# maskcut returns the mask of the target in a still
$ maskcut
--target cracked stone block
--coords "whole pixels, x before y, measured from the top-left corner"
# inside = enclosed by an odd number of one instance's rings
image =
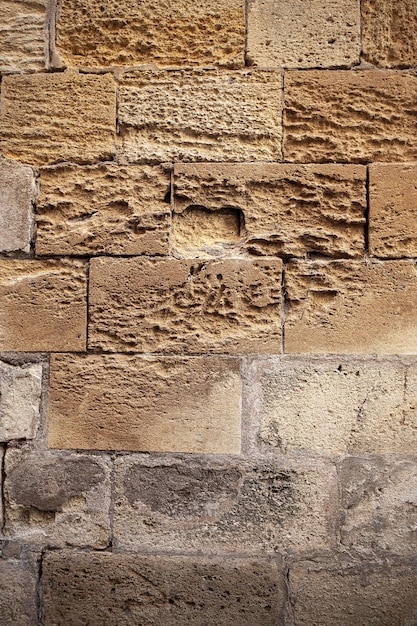
[[[243,626],[282,626],[286,589],[282,565],[279,560],[220,559],[110,554],[110,553],[62,552],[49,552],[43,562],[43,625],[50,626],[62,623],[119,626],[138,624],[160,624],[166,626],[215,624],[219,626],[228,626],[233,623]]]
[[[35,193],[35,180],[33,171],[29,168],[6,160],[0,160],[0,253],[19,252],[29,253],[30,249],[33,226],[33,204]]]
[[[0,72],[37,71],[45,68],[46,37],[45,28],[46,0],[2,0],[0,19]]]
[[[0,622],[2,626],[34,626],[38,623],[37,598],[37,580],[38,576],[36,559],[35,555],[23,550],[17,550],[14,556],[8,558],[4,555],[7,553],[7,547],[3,550],[0,544],[0,552],[4,553],[0,559],[0,577],[1,583],[0,606]]]
[[[40,418],[40,406],[42,383],[42,365],[38,363],[30,364],[23,366],[14,366],[0,361],[0,441],[9,441],[15,439],[34,439]]]

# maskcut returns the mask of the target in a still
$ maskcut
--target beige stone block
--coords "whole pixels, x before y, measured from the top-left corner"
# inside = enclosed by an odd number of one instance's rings
[[[365,60],[380,67],[393,68],[403,68],[417,65],[417,44],[415,36],[417,25],[417,6],[414,0],[363,0],[361,5],[363,53]]]
[[[282,78],[279,72],[242,71],[238,72],[201,71],[158,71],[148,70],[126,72],[121,79],[119,94],[118,120],[120,128],[118,155],[123,162],[215,161],[281,161],[282,108]]]
[[[31,439],[35,436],[40,417],[40,405],[42,386],[42,366],[39,362],[22,366],[10,365],[4,362],[0,362],[0,441],[8,441],[14,439]]]
[[[335,469],[332,464],[321,461],[304,462],[300,459],[255,459],[251,462],[235,459],[221,460],[192,458],[159,460],[143,456],[123,456],[116,460],[114,526],[114,547],[121,549],[153,551],[158,550],[170,550],[183,553],[226,554],[268,555],[290,551],[330,550],[335,544],[335,523],[338,495]]]
[[[358,0],[250,0],[248,7],[248,55],[249,62],[259,66],[270,66],[301,68],[349,67],[359,62],[360,44],[360,13]]]
[[[114,144],[116,117],[116,93],[114,79],[109,74],[99,75],[78,74],[74,72],[7,76],[3,78],[1,91],[0,146],[4,156],[33,165],[43,165],[69,161],[76,163],[89,163],[113,158],[114,152]]]
[[[81,261],[51,261],[25,260],[0,260],[0,295],[2,302],[0,310],[0,349],[4,351],[62,351],[69,350],[80,351],[86,348],[86,270],[85,263]]]
[[[154,63],[163,66],[188,66],[217,65],[229,67],[240,67],[244,65],[245,33],[244,0],[217,0],[213,3],[206,0],[197,0],[191,4],[185,0],[170,2],[166,0],[146,0],[138,3],[134,0],[111,0],[100,6],[93,0],[64,0],[60,5],[57,24],[57,48],[63,62],[70,66],[131,66]]]
[[[417,76],[411,73],[366,70],[362,71],[330,71],[288,72],[285,76],[284,131],[284,160],[299,162],[318,162],[337,161],[341,162],[404,161],[417,160],[417,136],[415,132],[415,124],[417,93]]]
[[[174,164],[174,209],[172,235],[174,250],[185,256],[233,255],[239,252],[249,252],[256,255],[271,254],[302,256],[311,251],[333,256],[358,256],[364,254],[364,216],[366,207],[365,170],[364,166],[336,165],[251,164]]]
[[[43,451],[28,451],[9,449],[6,454],[4,494],[5,498],[5,535],[35,545],[47,545],[53,547],[71,546],[104,548],[108,545],[110,537],[110,488],[111,462],[103,457]]]
[[[115,352],[176,353],[196,354],[201,353],[223,353],[236,354],[252,352],[278,353],[281,349],[281,274],[282,264],[280,259],[230,259],[200,263],[194,260],[134,258],[126,259],[97,258],[91,260],[89,302],[89,348]]]
[[[340,260],[327,262],[301,261],[290,262],[286,269],[286,289],[289,307],[285,323],[285,340],[284,351],[289,353],[378,354],[390,354],[413,353],[417,352],[417,273],[415,263],[410,261],[393,261],[377,262]]]
[[[37,581],[38,575],[35,557],[27,553],[20,556],[16,554],[16,558],[0,558],[0,577],[1,583],[0,606],[0,622],[2,626],[33,626],[38,622],[37,599]]]
[[[33,71],[38,71],[45,68],[46,38],[45,22],[46,0],[2,0],[0,19],[0,72]]]
[[[104,553],[63,552],[49,552],[44,560],[42,581],[44,606],[43,623],[48,626],[64,623],[115,626],[126,626],[134,624],[158,624],[165,626],[175,626],[182,625],[203,626],[210,624],[225,626],[235,623],[241,626],[282,626],[284,622],[283,612],[286,595],[282,564],[268,560],[219,559],[132,555]]]
[[[0,252],[22,252],[26,253],[30,252],[33,224],[33,205],[36,191],[34,173],[29,167],[25,167],[10,161],[0,160]]]
[[[170,203],[164,199],[170,192],[170,171],[160,167],[140,166],[129,167],[105,164],[91,167],[63,166],[41,169],[40,197],[37,209],[37,227],[36,250],[38,254],[95,254],[99,253],[132,255],[139,254],[159,255],[168,253],[168,239],[170,224]]]
[[[49,418],[49,445],[54,448],[99,449],[216,453],[240,453],[240,409],[241,387],[238,360],[229,358],[158,359],[122,355],[54,355],[51,364],[51,384]]]

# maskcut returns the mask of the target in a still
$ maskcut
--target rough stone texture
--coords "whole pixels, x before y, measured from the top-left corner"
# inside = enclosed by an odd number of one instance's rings
[[[2,0],[0,19],[0,72],[17,71],[34,71],[43,69],[45,65],[45,51],[46,47],[44,27],[45,19],[46,0]]]
[[[9,449],[6,454],[6,478],[4,487],[5,497],[5,534],[10,537],[17,538],[33,544],[44,544],[49,546],[62,547],[68,545],[86,547],[104,548],[108,545],[110,528],[109,514],[110,500],[110,463],[105,458],[96,456],[59,454],[46,451],[28,451]]]
[[[1,89],[0,148],[6,157],[34,165],[54,164],[63,161],[71,161],[77,163],[90,163],[101,160],[111,159],[114,153],[114,145],[116,110],[116,96],[114,79],[108,74],[102,75],[88,75],[70,72],[42,74],[7,76],[3,78]]]
[[[415,36],[417,25],[417,6],[414,0],[362,0],[361,5],[362,29],[362,41],[364,58],[369,62],[381,67],[396,68],[402,68],[417,65],[417,44]]]
[[[331,549],[336,541],[333,524],[338,495],[334,467],[321,461],[305,463],[298,459],[264,460],[249,462],[235,460],[211,461],[196,458],[192,460],[168,459],[164,461],[138,456],[120,457],[116,462],[114,527],[115,547],[145,550],[171,550],[183,552],[224,553],[268,554],[288,550],[308,551],[318,549]]]
[[[290,2],[283,0],[250,0],[248,7],[248,61],[259,66],[272,66],[302,68],[325,67],[349,67],[359,62],[360,42],[360,13],[358,0],[294,0]]]
[[[411,626],[416,623],[417,613],[417,602],[415,590],[417,581],[417,565],[416,560],[400,564],[396,563],[351,562],[337,558],[333,560],[295,563],[290,570],[290,597],[293,608],[293,618],[291,622],[294,626],[380,626]]]
[[[127,72],[122,76],[119,97],[118,119],[120,127],[118,152],[123,162],[172,161],[281,161],[281,130],[282,80],[280,72],[243,71],[239,72],[195,71],[156,71],[148,70]]]
[[[30,252],[33,223],[32,203],[35,195],[35,184],[34,175],[31,169],[6,160],[0,160],[0,252],[22,252],[26,253]]]
[[[52,260],[38,261],[0,260],[0,294],[2,305],[0,309],[0,350],[33,351],[49,351],[84,350],[86,343],[86,276],[85,263],[80,261],[56,261]]]
[[[92,167],[60,166],[41,170],[40,197],[37,209],[37,229],[36,250],[38,254],[146,254],[155,255],[168,253],[168,238],[170,223],[169,193],[170,189],[170,172],[160,167],[139,166],[123,167],[112,165],[101,165]],[[168,201],[164,200],[168,193]]]
[[[417,257],[417,164],[370,164],[369,171],[369,245],[371,254],[381,257]]]
[[[42,382],[42,365],[38,363],[21,366],[14,366],[0,361],[0,441],[8,441],[14,439],[31,439],[35,436],[40,416],[40,405]]]
[[[285,78],[284,130],[284,158],[289,161],[304,162],[324,162],[328,161],[353,162],[386,161],[408,161],[417,160],[417,136],[415,130],[415,119],[417,108],[417,76],[410,73],[368,70],[364,71],[331,71],[287,72]]]
[[[281,259],[260,260],[230,259],[201,263],[191,260],[119,259],[99,258],[91,260],[89,303],[89,344],[91,348],[108,351],[135,352],[194,353],[225,353],[234,354],[252,352],[278,353],[281,349]]]
[[[342,518],[341,543],[365,554],[383,551],[393,554],[415,556],[417,547],[417,494],[416,490],[417,468],[414,459],[392,460],[382,457],[359,458],[350,456],[340,464],[339,472],[341,487],[343,514]]]
[[[239,626],[280,626],[284,624],[283,611],[286,592],[282,566],[274,561],[234,559],[225,562],[219,559],[172,557],[154,557],[83,553],[53,552],[46,555],[43,568],[43,594],[45,606],[42,623],[48,626],[59,624],[88,624],[92,626],[129,626],[133,624],[174,626],[190,624],[194,626],[239,624]],[[94,611],[90,609],[94,598]]]
[[[7,545],[0,545],[0,551],[3,555],[0,558],[0,577],[1,583],[0,606],[0,622],[2,626],[33,626],[38,623],[37,618],[37,611],[36,598],[37,594],[36,585],[37,579],[36,562],[35,557],[28,553],[18,554],[13,558],[8,558],[4,555],[8,552]]]
[[[291,353],[327,353],[386,354],[415,353],[417,349],[417,273],[415,264],[410,261],[390,261],[369,263],[365,261],[342,261],[324,262],[292,262],[287,266],[285,274],[289,309],[285,324],[285,340],[284,351]]]
[[[238,361],[230,358],[154,359],[122,355],[101,355],[95,356],[55,355],[51,363],[51,387],[49,421],[49,446],[57,448],[100,449],[218,453],[240,453],[240,408],[241,386]],[[117,389],[117,394],[108,392]]]
[[[245,28],[244,0],[218,0],[214,3],[207,0],[198,0],[191,4],[185,0],[170,2],[166,0],[146,0],[138,3],[134,0],[125,0],[121,3],[113,0],[99,6],[94,0],[64,0],[60,6],[57,28],[57,47],[63,62],[73,66],[132,66],[151,63],[156,63],[162,66],[173,66],[220,65],[230,67],[244,66]]]
[[[364,215],[366,207],[365,170],[363,166],[336,165],[228,164],[175,164],[174,169],[174,194],[173,245],[175,250],[183,255],[236,254],[237,249],[257,254],[274,254],[300,256],[312,251],[332,256],[358,256],[364,253]]]

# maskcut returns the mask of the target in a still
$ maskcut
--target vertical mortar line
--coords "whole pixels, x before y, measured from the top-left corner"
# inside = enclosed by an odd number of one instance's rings
[[[281,102],[281,159],[283,163],[285,161],[284,146],[284,125],[285,103],[285,71],[286,70],[282,69],[282,79]]]
[[[174,214],[174,171],[175,163],[171,163],[170,166],[170,219],[168,233],[168,256],[172,256],[172,250],[173,246],[172,237],[172,229]]]
[[[5,534],[6,524],[6,510],[5,487],[5,482],[6,476],[5,465],[7,448],[7,444],[6,442],[3,449],[3,453],[1,465],[1,487],[0,485],[1,493],[2,520],[1,533],[4,537]]]
[[[290,624],[293,620],[293,614],[291,602],[290,589],[290,566],[288,562],[288,557],[286,554],[283,558],[284,573],[283,571],[285,585],[286,589],[286,597],[284,611],[284,620],[288,619]]]
[[[45,64],[47,69],[49,70],[54,68],[54,66],[58,65],[55,52],[56,25],[58,10],[58,6],[59,0],[49,0],[45,18],[45,26],[44,30],[45,38]]]
[[[359,2],[359,59],[360,63],[363,57],[363,46],[362,25],[362,4],[363,0],[358,0]]]
[[[32,209],[32,220],[30,230],[30,257],[36,257],[36,248],[37,226],[37,204],[39,199],[40,193],[40,169],[33,169],[34,175],[34,186],[31,203]]]
[[[366,180],[365,184],[366,192],[366,204],[364,218],[365,216],[364,235],[364,240],[365,254],[369,256],[369,231],[370,223],[369,219],[370,215],[370,196],[369,173],[369,163],[366,166]]]
[[[111,455],[111,463],[110,486],[110,496],[109,517],[110,535],[109,542],[109,546],[112,552],[113,550],[114,528],[114,513],[115,507],[114,503],[115,495],[115,462],[118,456],[114,455]]]
[[[43,573],[43,562],[46,550],[42,549],[38,565],[37,577],[36,594],[36,601],[38,620],[38,625],[42,625],[43,607],[42,581]]]
[[[248,61],[248,22],[249,4],[250,0],[245,0],[244,5],[243,3],[244,17],[245,30],[244,47],[244,65],[245,67],[249,67],[250,65]]]
[[[285,352],[285,322],[287,303],[287,298],[285,282],[286,268],[286,263],[283,259],[283,262],[281,278],[281,354],[283,355]]]
[[[90,267],[91,259],[88,257],[86,267],[86,348],[85,350],[88,354],[89,346],[89,334],[90,312],[89,300],[90,290]]]

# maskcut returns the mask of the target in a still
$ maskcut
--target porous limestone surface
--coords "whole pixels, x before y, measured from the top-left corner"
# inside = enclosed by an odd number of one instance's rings
[[[40,418],[40,405],[42,386],[42,365],[39,363],[27,364],[23,366],[16,366],[0,361],[0,441],[9,441],[15,439],[34,439]]]
[[[36,192],[34,172],[28,167],[22,166],[12,161],[0,159],[0,252],[6,253],[15,252],[30,253],[33,224],[33,204]]]
[[[46,65],[46,39],[45,26],[46,0],[2,0],[0,19],[0,72],[35,71],[42,70]]]
[[[0,606],[0,623],[4,626],[32,626],[37,623],[37,581],[38,575],[35,556],[28,553],[21,556],[17,554],[13,557],[7,558],[7,545],[4,549],[0,543],[0,550],[3,554],[0,558],[0,577],[1,583]]]

